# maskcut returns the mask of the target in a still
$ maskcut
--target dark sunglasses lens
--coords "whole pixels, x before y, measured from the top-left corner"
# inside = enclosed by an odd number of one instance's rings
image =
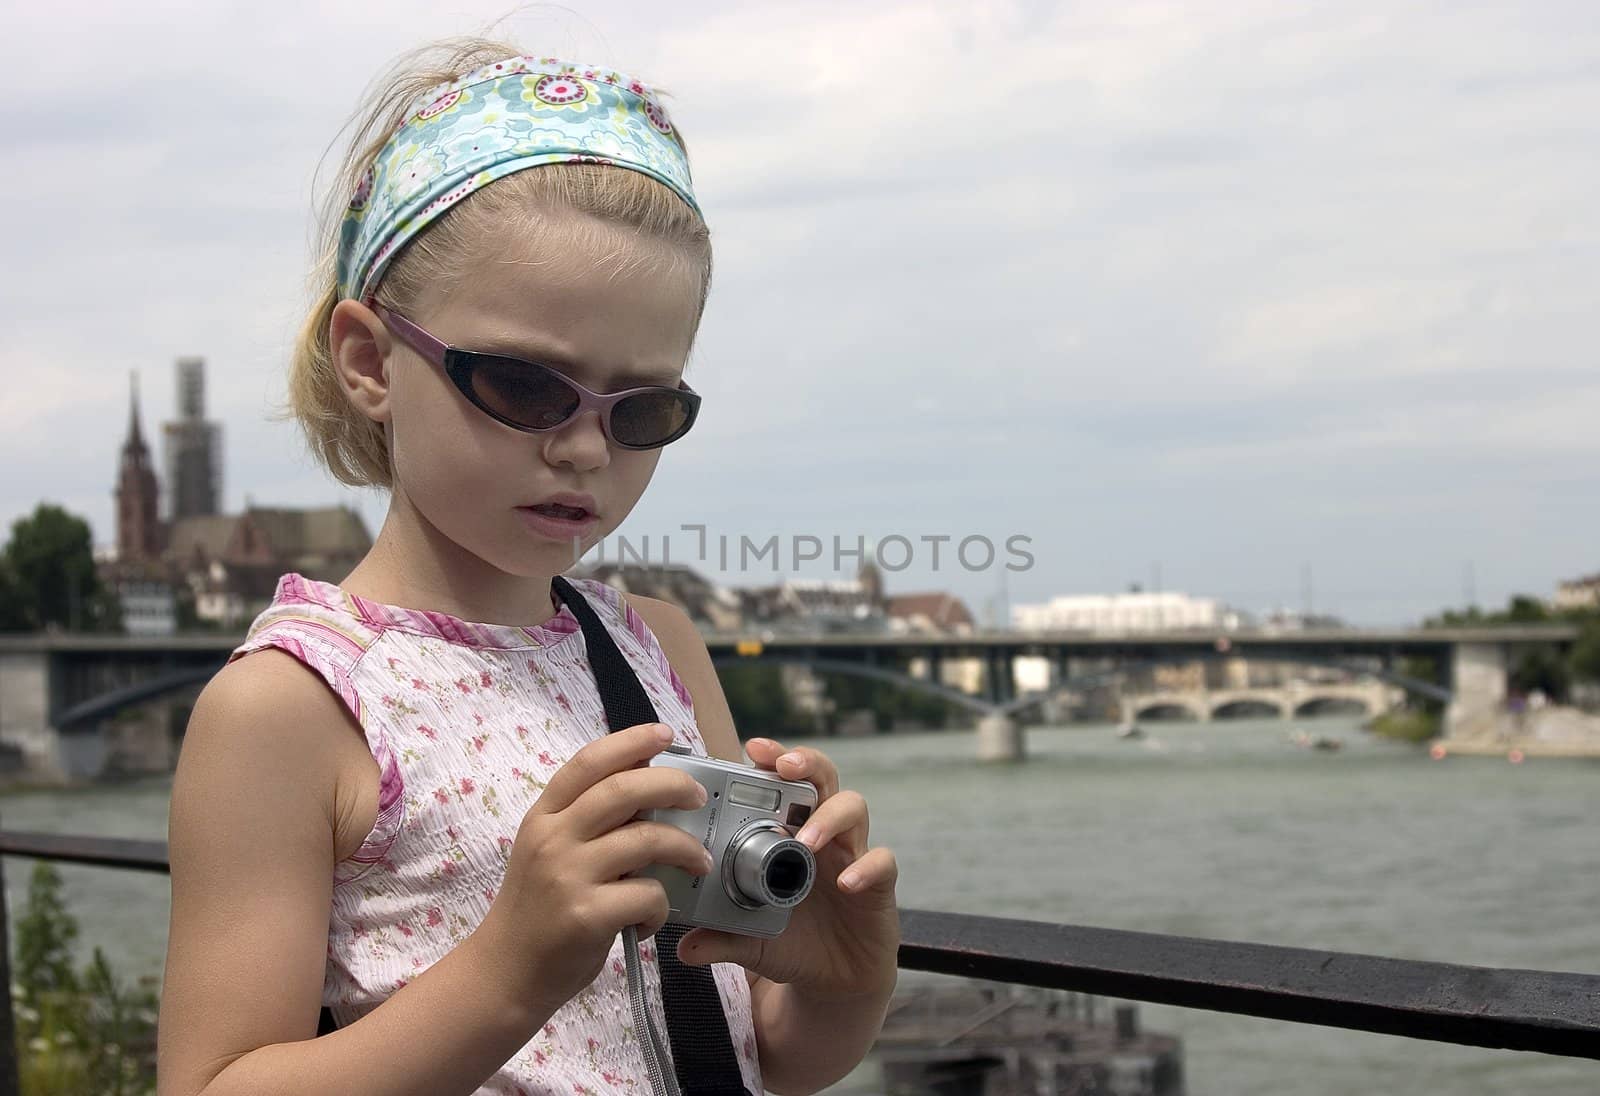
[[[579,403],[579,394],[552,371],[540,366],[517,360],[484,356],[473,359],[471,382],[473,392],[482,405],[503,418],[519,425],[538,430],[550,429],[558,426],[572,415]]]
[[[614,440],[620,445],[642,447],[661,445],[681,435],[690,423],[692,411],[689,398],[682,392],[666,389],[657,389],[632,395],[618,402],[611,411],[610,427]]]

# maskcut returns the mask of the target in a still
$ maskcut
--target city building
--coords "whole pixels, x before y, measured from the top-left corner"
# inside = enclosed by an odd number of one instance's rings
[[[205,419],[204,358],[185,357],[176,362],[178,409],[178,420],[163,424],[167,520],[173,523],[187,518],[216,515],[221,512],[221,425]]]
[[[1553,603],[1553,607],[1558,610],[1583,609],[1600,607],[1600,573],[1593,574],[1559,582]]]
[[[1194,597],[1178,592],[1147,592],[1135,590],[1122,594],[1059,596],[1043,604],[1015,606],[1011,620],[1018,630],[1034,632],[1078,631],[1096,633],[1143,633],[1190,630],[1223,631],[1237,630],[1244,625],[1244,618],[1215,599]]]
[[[371,547],[372,540],[358,512],[346,506],[299,509],[250,506],[237,515],[184,518],[173,525],[170,559],[187,587],[197,621],[221,627],[235,627],[247,623],[268,604],[281,574],[293,571],[313,580],[339,582],[350,572]]]
[[[773,586],[736,589],[741,602],[741,613],[746,627],[764,632],[802,634],[864,632],[883,632],[887,626],[882,604],[874,598],[869,583],[853,580],[791,579]]]
[[[1258,625],[1262,630],[1279,632],[1288,631],[1311,631],[1343,628],[1347,626],[1344,620],[1331,614],[1309,613],[1291,609],[1279,608],[1271,611],[1262,616]]]
[[[572,576],[599,581],[622,591],[671,603],[683,609],[699,630],[715,633],[737,631],[742,623],[739,598],[733,591],[716,586],[686,565],[660,565],[640,563],[601,563],[574,571]]]
[[[971,634],[975,629],[975,620],[963,601],[951,594],[943,592],[924,592],[888,596],[884,602],[890,630],[895,633],[918,634]]]
[[[173,635],[177,630],[177,595],[172,585],[157,572],[141,575],[135,573],[116,580],[114,586],[120,604],[124,631],[132,636],[158,636]]]

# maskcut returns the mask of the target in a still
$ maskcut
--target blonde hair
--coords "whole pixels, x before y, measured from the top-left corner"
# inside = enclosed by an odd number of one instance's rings
[[[341,298],[336,276],[339,230],[350,195],[420,95],[484,66],[525,52],[512,45],[484,37],[446,39],[407,54],[383,77],[345,128],[359,122],[321,218],[319,256],[311,277],[314,303],[293,348],[288,385],[289,411],[301,424],[313,453],[343,484],[389,488],[392,479],[384,427],[357,411],[346,398],[334,365],[330,343],[331,314]],[[405,314],[428,287],[455,279],[472,249],[505,234],[507,224],[537,228],[541,212],[566,209],[671,244],[700,278],[695,327],[703,311],[712,275],[709,230],[700,215],[666,186],[637,171],[601,164],[551,164],[507,175],[459,202],[397,253],[376,288],[375,295],[389,309]]]

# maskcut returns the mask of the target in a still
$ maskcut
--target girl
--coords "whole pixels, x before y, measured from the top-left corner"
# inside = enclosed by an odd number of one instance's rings
[[[698,807],[707,792],[684,772],[647,763],[670,742],[736,761],[741,748],[705,645],[680,609],[586,581],[573,584],[641,680],[660,721],[608,732],[585,639],[557,576],[581,549],[617,528],[641,496],[664,446],[691,428],[700,399],[681,378],[706,298],[711,258],[681,139],[647,86],[610,70],[527,56],[499,43],[472,40],[417,54],[383,92],[352,146],[318,302],[294,356],[290,398],[316,452],[342,482],[387,487],[391,504],[373,549],[338,587],[291,574],[196,706],[174,782],[169,820],[173,899],[159,1050],[161,1096],[245,1094],[673,1093],[672,1048],[661,1046],[663,973],[702,980],[733,1081],[684,1077],[683,1091],[814,1092],[853,1069],[876,1037],[895,981],[898,935],[893,854],[868,847],[867,808],[820,752],[751,739],[750,762],[817,787],[820,805],[798,836],[817,852],[817,883],[782,935],[770,941],[694,929],[665,957],[650,943],[629,951],[619,933],[650,937],[668,917],[662,885],[635,873],[657,863],[705,875],[710,859],[693,835],[636,817],[648,809]],[[318,1006],[327,1005],[337,1028],[319,1036]]]

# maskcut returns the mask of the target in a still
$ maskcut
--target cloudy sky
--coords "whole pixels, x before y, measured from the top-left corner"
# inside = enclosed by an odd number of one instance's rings
[[[976,609],[1153,583],[1257,610],[1305,603],[1367,625],[1404,623],[1475,594],[1486,605],[1600,568],[1600,383],[1594,326],[1600,292],[1600,22],[1591,3],[1217,0],[1092,3],[606,3],[520,9],[505,27],[527,49],[631,70],[669,90],[717,245],[717,280],[689,377],[707,400],[700,426],[670,452],[623,535],[695,565],[697,523],[713,538],[704,572],[723,583],[771,581],[771,559],[741,570],[737,538],[816,536],[827,547],[802,574],[832,578],[831,540],[907,538],[914,550],[889,589],[953,588]],[[0,270],[0,524],[49,499],[87,517],[100,544],[113,540],[111,489],[126,425],[130,373],[139,372],[147,438],[174,412],[174,358],[207,358],[211,416],[225,424],[225,505],[353,503],[377,529],[384,498],[340,489],[309,460],[294,426],[270,417],[283,396],[286,352],[304,306],[316,167],[370,80],[404,49],[499,19],[506,3],[88,3],[10,4],[0,16],[6,260]],[[967,569],[921,537],[1029,537],[1030,569]],[[716,536],[734,548],[722,569]]]

